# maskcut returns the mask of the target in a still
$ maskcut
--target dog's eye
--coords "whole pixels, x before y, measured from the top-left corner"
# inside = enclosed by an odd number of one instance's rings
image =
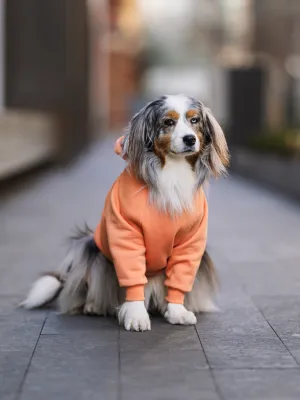
[[[170,119],[166,119],[165,118],[164,123],[166,126],[171,126],[175,125],[175,124],[174,120]]]
[[[194,124],[198,123],[200,119],[195,117],[193,119],[192,117],[190,121],[193,125]]]

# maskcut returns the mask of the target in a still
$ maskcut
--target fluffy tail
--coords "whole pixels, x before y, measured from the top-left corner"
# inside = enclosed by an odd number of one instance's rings
[[[74,309],[79,308],[84,304],[87,292],[87,280],[96,261],[99,257],[99,251],[93,239],[92,232],[86,225],[83,230],[77,229],[75,235],[70,238],[70,249],[67,255],[63,261],[57,272],[46,273],[34,283],[26,299],[19,305],[27,309],[38,308],[50,303],[59,297],[59,306],[61,311],[65,313],[72,312]]]
[[[200,266],[199,273],[201,273],[206,278],[207,282],[211,288],[212,292],[216,291],[219,285],[219,282],[214,263],[208,253],[206,249],[203,255]]]
[[[19,306],[29,309],[38,308],[50,303],[56,299],[60,292],[63,287],[63,281],[59,273],[47,273],[35,281],[30,290],[28,294],[26,299]]]

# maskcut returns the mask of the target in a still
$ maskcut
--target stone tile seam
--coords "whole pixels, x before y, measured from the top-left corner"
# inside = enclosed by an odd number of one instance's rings
[[[226,400],[220,388],[214,375],[206,353],[202,342],[201,339],[200,334],[196,326],[194,328],[199,341],[205,358],[207,363],[209,372],[212,379],[213,383],[216,393],[220,400]]]
[[[297,360],[290,350],[279,335],[273,327],[269,320],[268,319],[265,315],[261,308],[257,305],[256,306],[256,307],[266,321],[269,326],[278,338],[286,350],[290,355],[293,359],[296,365],[299,366],[300,366],[299,362]]]
[[[49,314],[49,311],[45,316],[44,320],[43,322],[39,333],[34,347],[28,363],[23,376],[22,381],[21,381],[16,393],[15,398],[15,400],[19,400],[22,394],[23,387],[25,383],[27,375],[28,375],[33,358],[38,345],[39,341],[41,337],[41,334],[43,330]]]

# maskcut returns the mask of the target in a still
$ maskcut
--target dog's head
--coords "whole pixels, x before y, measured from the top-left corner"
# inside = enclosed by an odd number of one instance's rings
[[[162,97],[148,104],[138,113],[131,120],[124,139],[123,150],[128,162],[142,179],[145,174],[141,170],[145,158],[153,163],[159,163],[163,169],[167,157],[178,158],[185,157],[195,171],[204,179],[209,172],[215,176],[219,176],[224,173],[229,162],[229,156],[227,144],[223,131],[209,109],[199,101],[183,95],[173,95]]]

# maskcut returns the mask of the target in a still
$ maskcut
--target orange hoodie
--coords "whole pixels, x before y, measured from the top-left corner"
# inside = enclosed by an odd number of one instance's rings
[[[206,246],[208,213],[206,199],[202,188],[196,193],[194,201],[194,212],[186,212],[176,217],[171,217],[166,213],[157,210],[154,206],[149,204],[148,193],[148,188],[131,173],[126,168],[115,182],[107,196],[101,220],[95,231],[94,238],[97,245],[104,255],[114,263],[120,287],[126,287],[126,301],[133,301],[144,300],[144,286],[147,281],[147,276],[151,276],[165,272],[166,277],[165,284],[168,288],[167,301],[173,303],[183,304],[185,293],[191,291],[197,270]],[[115,151],[120,154],[120,141],[116,143]]]

